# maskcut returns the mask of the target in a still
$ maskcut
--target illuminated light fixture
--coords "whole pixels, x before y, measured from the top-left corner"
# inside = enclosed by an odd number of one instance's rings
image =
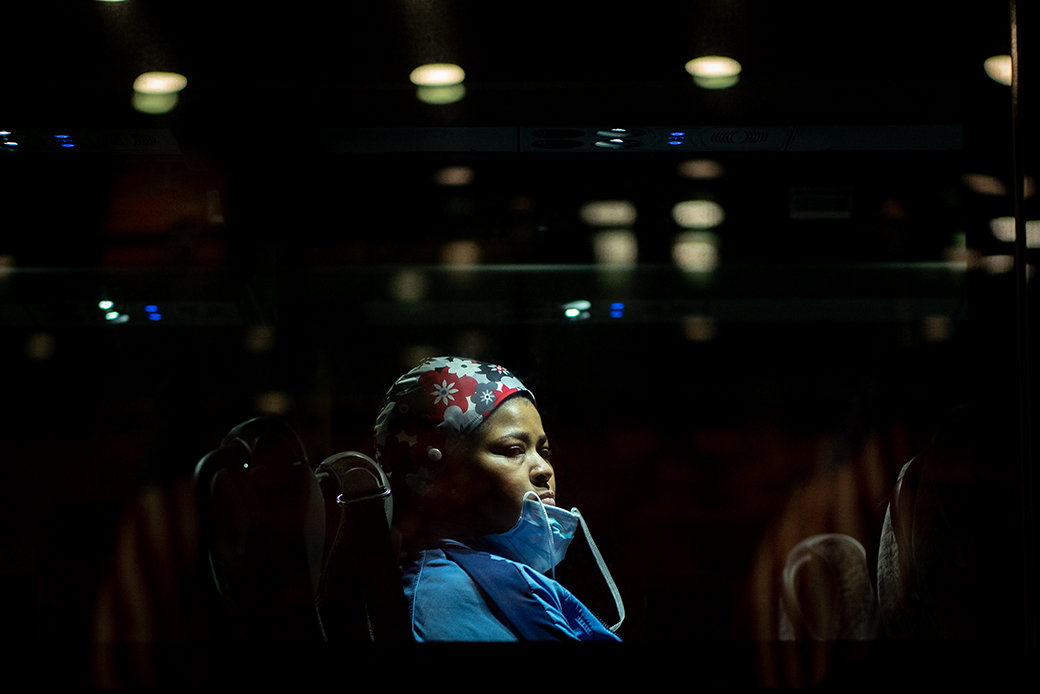
[[[716,269],[718,261],[717,241],[715,235],[709,232],[685,232],[678,235],[673,246],[672,254],[675,262],[682,270],[689,272],[710,272]]]
[[[448,63],[434,63],[420,66],[414,69],[409,76],[410,81],[417,86],[448,86],[462,83],[465,78],[465,72],[459,65]]]
[[[742,70],[740,63],[731,58],[720,56],[704,56],[688,61],[685,65],[686,71],[692,76],[695,83],[702,88],[713,89],[723,89],[735,85],[739,80],[739,74]]]
[[[1005,85],[1011,85],[1012,81],[1012,63],[1010,55],[996,55],[985,60],[983,66],[986,73],[990,78],[999,83]]]
[[[436,171],[433,178],[436,184],[444,186],[462,186],[470,184],[474,177],[474,172],[472,168],[467,166],[449,166]]]
[[[1008,242],[1015,242],[1015,221],[1013,217],[1001,217],[990,220],[990,229],[994,236],[1001,241]],[[1028,220],[1026,223],[1026,246],[1030,248],[1036,248],[1040,247],[1040,220]]]
[[[105,314],[105,319],[110,321],[114,320],[119,317],[120,313],[116,311],[111,311]]]
[[[465,88],[462,83],[465,78],[465,72],[460,66],[448,63],[435,63],[420,66],[414,69],[409,76],[410,81],[417,86],[416,96],[421,102],[434,105],[439,105],[457,102],[465,96]]]
[[[169,112],[178,104],[178,93],[186,87],[187,79],[181,74],[170,72],[148,72],[140,75],[134,80],[132,103],[133,108],[139,112],[155,115]]]
[[[580,211],[581,219],[590,226],[628,226],[635,223],[637,215],[635,206],[628,200],[608,200],[606,201],[592,201],[584,204]]]
[[[103,300],[98,302],[98,309],[106,310],[111,309],[115,304],[111,301],[107,300]]]
[[[586,300],[579,300],[571,302],[562,305],[565,317],[571,320],[584,320],[590,317],[589,309],[591,308],[591,303]]]
[[[723,166],[718,162],[713,160],[701,159],[683,161],[678,168],[679,175],[685,178],[701,180],[720,178],[723,174]]]
[[[593,241],[594,247],[594,255],[596,262],[600,267],[618,269],[630,269],[636,266],[638,254],[638,244],[634,233],[627,229],[608,229],[595,234]]]
[[[725,214],[721,206],[710,200],[688,200],[676,204],[672,210],[672,217],[677,224],[685,228],[700,229],[708,229],[720,225],[725,219]]]
[[[143,94],[174,94],[184,89],[187,84],[187,79],[181,74],[170,72],[147,72],[138,76],[135,80],[133,86],[134,91]]]
[[[610,314],[612,318],[619,318],[623,317],[624,313],[625,304],[622,302],[613,302],[610,306]]]

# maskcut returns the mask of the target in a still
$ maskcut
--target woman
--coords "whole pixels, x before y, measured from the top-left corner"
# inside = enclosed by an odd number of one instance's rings
[[[415,638],[422,641],[620,640],[607,628],[560,583],[544,575],[561,560],[581,518],[576,509],[568,512],[556,507],[556,482],[549,459],[548,441],[532,394],[516,377],[500,366],[454,357],[429,358],[396,381],[384,400],[375,424],[376,458],[391,476],[395,498],[396,526],[405,536],[404,580]],[[621,601],[586,529],[586,534],[623,615]]]

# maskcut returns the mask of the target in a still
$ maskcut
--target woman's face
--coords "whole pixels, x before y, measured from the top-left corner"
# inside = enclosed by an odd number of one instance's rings
[[[549,449],[539,413],[531,401],[522,397],[514,397],[500,405],[476,431],[473,436],[456,450],[445,480],[450,496],[449,519],[482,534],[506,532],[514,526],[520,517],[526,492],[534,491],[546,504],[555,505],[556,480],[548,460]]]

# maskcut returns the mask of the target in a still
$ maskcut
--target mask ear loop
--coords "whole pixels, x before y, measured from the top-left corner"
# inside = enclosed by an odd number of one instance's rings
[[[576,507],[572,507],[571,513],[579,519],[589,545],[598,566],[610,590],[615,602],[618,611],[619,621],[614,625],[609,627],[610,632],[616,632],[623,622],[625,618],[625,609],[618,589],[594,541],[584,518]]]

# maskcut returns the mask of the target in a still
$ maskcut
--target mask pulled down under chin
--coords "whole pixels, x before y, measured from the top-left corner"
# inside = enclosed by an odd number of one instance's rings
[[[504,533],[485,535],[484,539],[491,542],[505,550],[514,560],[523,562],[540,573],[548,572],[562,561],[571,542],[574,538],[579,519],[572,513],[554,506],[544,504],[533,494],[525,498],[520,519],[510,530]]]

